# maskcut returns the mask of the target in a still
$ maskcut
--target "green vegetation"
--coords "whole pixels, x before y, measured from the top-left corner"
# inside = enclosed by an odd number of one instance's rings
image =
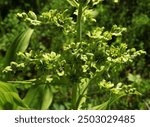
[[[150,109],[150,67],[149,58],[150,60],[149,29],[150,22],[149,15],[149,9],[150,5],[148,0],[143,1],[141,0],[128,1],[110,0],[111,1],[103,0],[48,0],[44,2],[42,0],[38,0],[27,2],[25,0],[21,0],[21,2],[13,2],[14,6],[12,7],[12,1],[4,0],[0,2],[1,11],[0,24],[0,103],[0,109],[38,109],[42,110],[51,109],[55,110],[62,109],[72,109],[77,110],[81,109],[86,110],[91,109],[95,110],[110,109]]]

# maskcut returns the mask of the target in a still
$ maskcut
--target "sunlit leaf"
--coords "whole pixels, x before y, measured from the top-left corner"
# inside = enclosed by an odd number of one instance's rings
[[[2,82],[0,80],[0,109],[20,109],[20,108],[24,109],[28,109],[28,107],[23,102],[19,96],[16,89],[13,84]]]

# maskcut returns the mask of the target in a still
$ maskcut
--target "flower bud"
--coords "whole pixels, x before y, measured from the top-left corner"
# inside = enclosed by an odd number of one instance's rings
[[[31,11],[29,11],[28,14],[29,18],[31,18],[33,20],[37,20],[37,17],[35,13]]]

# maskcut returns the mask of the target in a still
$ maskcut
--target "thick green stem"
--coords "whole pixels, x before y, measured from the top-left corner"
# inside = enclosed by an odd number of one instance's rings
[[[78,17],[77,15],[77,42],[81,42],[82,40],[82,13],[83,5],[82,0],[79,0]],[[73,84],[76,86],[73,86],[72,93],[73,94],[72,97],[72,108],[73,110],[77,110],[78,108],[77,102],[78,100],[78,92],[77,94],[78,90],[77,91],[78,87],[78,84]]]
[[[72,89],[72,108],[73,110],[77,110],[77,104],[76,106],[78,96],[77,93],[77,84],[72,84],[74,85]]]
[[[80,42],[82,41],[82,11],[83,7],[82,0],[79,0],[79,6],[78,11],[77,24],[77,41]]]

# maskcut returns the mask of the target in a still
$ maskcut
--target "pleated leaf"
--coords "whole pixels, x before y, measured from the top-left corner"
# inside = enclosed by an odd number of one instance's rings
[[[41,100],[43,100],[42,104],[41,109],[44,110],[48,109],[52,102],[53,98],[53,94],[50,86],[48,85],[46,85],[43,92],[43,99]]]
[[[48,108],[50,105],[52,101],[53,95],[51,91],[51,90],[50,86],[44,85],[35,85],[37,86],[32,86],[27,93],[24,99],[23,98],[24,103],[26,103],[30,108],[35,109],[41,109],[45,110],[48,109]]]
[[[18,35],[14,41],[11,45],[7,52],[5,57],[5,61],[4,66],[8,66],[9,65],[11,61],[15,61],[17,53],[20,52],[24,52],[27,48],[28,47],[31,36],[34,30],[30,28],[28,28],[28,29]]]
[[[35,85],[37,86],[32,86],[28,91],[24,99],[23,98],[23,102],[27,104],[29,108],[30,107],[32,109],[40,109],[41,108],[42,100],[42,92],[44,88],[44,85]]]
[[[28,108],[23,102],[19,96],[15,87],[14,86],[14,85],[8,83],[2,82],[0,80],[0,109],[28,109]]]

